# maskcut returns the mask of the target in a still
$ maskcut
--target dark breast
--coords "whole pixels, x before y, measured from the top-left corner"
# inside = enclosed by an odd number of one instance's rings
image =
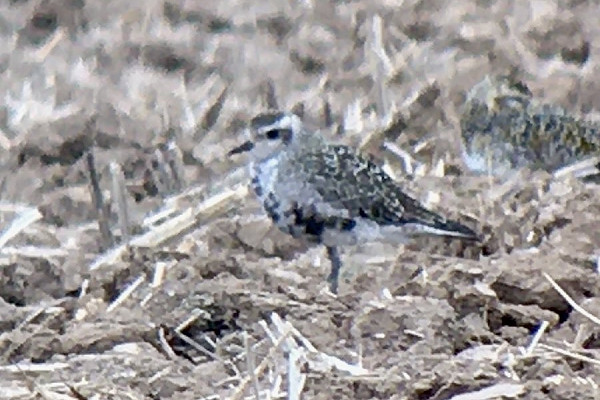
[[[302,237],[310,241],[320,242],[322,234],[327,230],[335,230],[341,232],[351,232],[356,226],[356,220],[349,218],[343,218],[335,216],[328,216],[317,213],[315,206],[308,206],[300,207],[297,203],[283,212],[281,221],[278,225],[282,231],[290,234],[295,237]]]

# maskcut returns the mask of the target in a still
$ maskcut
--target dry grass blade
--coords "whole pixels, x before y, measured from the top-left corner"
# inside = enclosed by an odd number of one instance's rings
[[[183,98],[184,98],[186,118],[183,124],[184,132],[191,132],[196,131],[200,125],[201,127],[203,122],[198,120],[199,117],[205,118],[209,110],[217,103],[217,99],[221,96],[225,96],[227,91],[226,86],[219,74],[213,73],[204,80],[201,86],[194,90],[193,97],[202,100],[194,106],[191,105],[188,99],[190,95],[188,92],[188,87],[184,84]],[[215,100],[211,104],[210,99],[214,98]],[[214,94],[215,90],[219,90],[218,94]]]
[[[181,332],[184,330],[199,318],[202,317],[206,318],[210,318],[210,314],[209,313],[205,311],[200,309],[196,309],[184,320],[178,325],[174,328],[177,332]]]
[[[600,319],[587,311],[576,303],[547,273],[543,273],[544,276],[558,293],[559,293],[572,308],[580,313],[591,321],[596,325],[600,326]]]
[[[111,197],[113,204],[117,211],[119,225],[121,232],[121,242],[127,246],[129,245],[130,235],[130,223],[128,207],[126,197],[125,181],[122,169],[117,163],[111,161],[110,166],[112,188],[112,193]]]
[[[101,189],[100,190],[99,179],[96,168],[94,156],[92,151],[89,151],[86,156],[87,166],[90,177],[91,193],[94,206],[96,210],[96,217],[98,221],[99,230],[101,234],[102,240],[103,248],[110,248],[113,242],[113,240],[109,225],[110,217],[108,210],[105,206]]]
[[[225,86],[215,100],[214,104],[208,108],[202,120],[201,125],[202,128],[207,131],[211,129],[216,123],[221,113],[222,108],[227,96],[229,87]]]
[[[306,380],[306,374],[301,373],[300,364],[305,358],[303,352],[298,349],[290,349],[288,357],[288,400],[300,400],[302,391],[303,391]]]
[[[61,307],[57,307],[57,305],[63,302],[61,301],[54,300],[52,304],[45,305],[40,307],[36,307],[31,313],[12,330],[4,332],[0,335],[0,344],[8,344],[3,348],[2,359],[5,360],[9,360],[12,354],[27,341],[32,338],[46,327],[47,323],[51,319],[46,319],[43,323],[33,324],[32,322],[44,314],[48,315],[51,317],[63,313],[65,310]]]
[[[596,366],[600,366],[600,360],[589,357],[576,353],[556,347],[545,344],[539,344],[538,347],[572,358],[581,361],[587,362]]]
[[[119,295],[106,309],[106,313],[109,313],[115,310],[119,306],[128,298],[129,298],[134,291],[145,281],[145,275],[141,275],[122,292]]]
[[[498,383],[473,392],[465,393],[451,397],[450,400],[490,400],[502,397],[510,398],[514,398],[524,393],[525,389],[525,384],[509,383]]]
[[[356,100],[347,106],[344,116],[343,124],[344,132],[362,132],[364,129],[364,125],[362,117],[362,107],[360,101]]]
[[[170,169],[164,153],[161,148],[157,148],[154,152],[156,159],[156,169],[152,170],[153,179],[158,191],[162,196],[166,196],[172,192],[172,183]]]
[[[506,199],[511,196],[517,191],[523,187],[523,182],[525,182],[527,178],[526,171],[520,170],[516,173],[511,175],[506,181],[499,185],[493,185],[493,177],[489,175],[489,184],[488,182],[489,189],[486,194],[485,201],[489,204],[497,201]]]
[[[600,156],[596,156],[580,161],[574,163],[566,166],[555,171],[553,174],[555,178],[562,178],[571,175],[577,178],[583,178],[592,175],[600,173],[598,166],[600,163]]]
[[[332,111],[330,102],[329,101],[325,101],[324,100],[323,105],[321,112],[323,124],[324,127],[329,128],[334,125],[334,119]]]
[[[203,217],[210,216],[226,207],[228,202],[247,193],[247,188],[240,188],[236,190],[227,190],[208,199],[199,204],[195,209],[189,208],[185,210],[178,215],[153,228],[148,232],[133,239],[130,243],[134,246],[145,247],[155,247],[180,234],[195,224]]]
[[[57,248],[38,247],[30,246],[15,247],[9,246],[5,246],[1,248],[0,253],[7,255],[27,257],[28,258],[43,258],[64,257],[68,256],[69,252],[65,249]]]
[[[162,350],[165,352],[170,359],[175,360],[178,358],[177,355],[168,342],[166,338],[165,331],[164,327],[159,327],[158,332],[158,340]]]
[[[224,360],[217,354],[208,350],[198,342],[178,330],[174,330],[175,334],[184,342],[199,352],[205,355],[211,359],[218,360],[224,362]]]
[[[254,356],[254,352],[252,351],[252,347],[250,343],[250,338],[247,332],[245,330],[243,335],[244,339],[244,343],[247,365],[247,369],[252,379],[254,392],[256,400],[259,400],[261,391],[260,388],[260,384],[257,377],[254,373],[255,367]]]
[[[0,371],[11,373],[30,372],[35,373],[46,372],[50,372],[55,371],[61,369],[66,369],[70,367],[69,363],[62,362],[44,363],[43,364],[37,363],[22,362],[17,364],[4,365],[0,365]]]
[[[27,399],[34,398],[35,394],[26,387],[19,382],[18,384],[14,384],[13,387],[9,387],[6,384],[2,386],[2,393],[5,397],[4,398],[8,400],[17,399]]]
[[[186,186],[184,170],[183,154],[176,142],[173,140],[167,144],[167,160],[171,171],[171,175],[173,183],[173,190],[177,191],[177,192],[181,191],[184,186]]]
[[[544,320],[540,325],[536,332],[527,348],[525,350],[523,355],[528,356],[532,355],[541,338],[545,332],[549,325],[549,322]]]
[[[240,200],[246,197],[248,193],[248,189],[247,185],[243,184],[236,187],[227,189],[201,202],[195,209],[195,218],[206,218],[222,212],[228,208],[233,200]]]
[[[0,235],[0,248],[4,247],[5,244],[29,226],[43,217],[37,208],[29,208],[19,213],[16,219],[14,219],[8,227]]]
[[[275,87],[272,79],[269,78],[261,83],[259,90],[261,94],[261,97],[265,106],[269,110],[278,110],[279,108],[276,93]]]
[[[120,245],[107,251],[99,255],[90,265],[88,269],[92,271],[105,265],[112,264],[116,262],[120,259],[127,249],[126,245]]]
[[[243,397],[248,385],[249,385],[253,378],[253,376],[261,376],[268,364],[270,359],[271,359],[279,352],[282,345],[288,338],[290,334],[290,331],[285,331],[278,339],[269,350],[269,351],[265,357],[253,372],[253,374],[250,373],[244,378],[236,389],[234,393],[229,399],[232,400],[238,400]]]
[[[146,233],[133,239],[130,243],[134,246],[143,247],[155,247],[180,234],[197,223],[197,218],[205,214],[210,214],[213,210],[232,198],[236,195],[236,191],[229,191],[210,198],[200,204],[195,210],[191,208],[186,209],[180,214],[168,220],[161,224],[154,227]]]
[[[379,15],[375,15],[372,19],[370,42],[370,49],[373,53],[374,57],[373,67],[375,71],[375,78],[377,93],[376,97],[377,101],[377,114],[380,116],[385,116],[390,108],[386,88],[387,78],[393,69],[392,64],[385,50],[383,43],[383,25],[381,17]]]
[[[415,170],[415,165],[417,165],[417,161],[407,152],[402,149],[395,144],[391,142],[386,141],[383,143],[383,147],[402,161],[404,169],[408,175],[413,175]]]
[[[173,267],[176,263],[176,260],[169,263],[163,262],[156,262],[153,277],[151,284],[151,288],[157,288],[162,285],[166,271]]]
[[[358,365],[350,364],[340,359],[317,350],[311,342],[303,335],[288,321],[284,322],[278,314],[272,312],[271,317],[272,324],[277,328],[280,335],[284,332],[290,331],[293,335],[296,341],[290,341],[288,345],[291,343],[290,349],[299,347],[295,344],[298,340],[302,345],[313,357],[308,360],[316,370],[335,368],[353,375],[364,375],[369,374],[368,370]]]
[[[54,34],[51,39],[45,45],[38,49],[36,56],[39,62],[43,62],[57,45],[67,36],[67,31],[65,27],[59,27]]]
[[[386,52],[384,45],[383,30],[383,23],[382,19],[380,15],[377,14],[372,17],[371,33],[370,44],[371,49],[377,57],[378,61],[382,67],[382,71],[386,77],[390,75],[394,69],[391,61],[389,57]]]

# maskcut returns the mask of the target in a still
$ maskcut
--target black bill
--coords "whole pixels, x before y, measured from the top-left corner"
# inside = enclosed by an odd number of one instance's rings
[[[252,150],[254,146],[254,143],[250,141],[245,142],[239,146],[229,151],[228,154],[229,156],[233,155],[238,154]]]

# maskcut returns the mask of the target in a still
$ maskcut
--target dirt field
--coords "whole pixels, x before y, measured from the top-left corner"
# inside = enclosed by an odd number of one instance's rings
[[[593,119],[600,106],[600,4],[583,0],[416,1],[250,0],[188,1],[10,0],[0,4],[0,94],[0,399],[239,399],[243,398],[364,399],[600,399],[600,324],[572,307],[560,287],[583,308],[600,317],[600,188],[574,180],[526,170],[504,182],[466,173],[460,159],[458,120],[464,93],[487,73],[518,72],[537,97]],[[243,184],[243,159],[228,159],[226,151],[241,142],[241,130],[249,118],[270,108],[293,110],[333,141],[350,144],[374,155],[419,201],[483,233],[485,240],[477,245],[433,238],[398,247],[374,243],[343,249],[344,268],[337,298],[325,289],[329,265],[323,248],[299,243],[274,229]],[[95,171],[103,204],[94,204],[90,171]]]

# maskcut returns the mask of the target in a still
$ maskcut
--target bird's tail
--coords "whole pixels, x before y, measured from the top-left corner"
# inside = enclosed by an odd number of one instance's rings
[[[414,218],[413,220],[407,219],[403,221],[405,224],[413,226],[413,232],[416,236],[420,234],[427,235],[435,235],[439,236],[460,238],[466,240],[481,241],[481,236],[468,227],[458,222],[452,220],[448,220],[434,213],[429,213],[428,218]]]

